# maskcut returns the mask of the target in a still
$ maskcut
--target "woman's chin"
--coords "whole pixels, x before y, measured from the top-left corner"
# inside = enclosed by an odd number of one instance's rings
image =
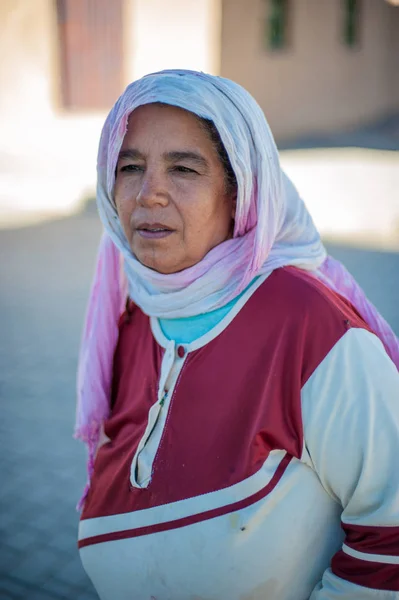
[[[154,259],[154,256],[150,257],[142,256],[135,254],[136,259],[143,265],[148,268],[158,273],[168,275],[166,274],[171,274],[177,271],[179,269],[175,269],[173,265],[164,260],[166,257],[161,257],[158,259]]]
[[[194,265],[186,261],[166,261],[164,255],[158,258],[145,256],[136,253],[132,253],[136,256],[135,257],[141,264],[157,273],[165,275],[169,275],[177,273],[189,268]]]

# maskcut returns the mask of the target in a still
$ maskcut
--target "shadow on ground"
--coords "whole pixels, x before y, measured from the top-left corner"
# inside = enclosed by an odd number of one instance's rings
[[[75,505],[85,481],[85,453],[82,445],[72,439],[75,402],[75,374],[80,333],[100,231],[98,219],[91,209],[76,216],[21,229],[0,231],[0,311],[3,342],[0,349],[0,387],[2,414],[0,429],[2,484],[0,488],[1,535],[0,540],[0,598],[18,600],[94,600],[96,596],[80,565],[76,545],[78,515],[75,510]],[[344,262],[395,329],[399,333],[399,313],[396,306],[399,293],[399,254],[354,249],[336,245],[329,245],[330,252]]]
[[[335,148],[343,148],[352,147],[365,148],[379,150],[388,150],[395,151],[399,150],[399,114],[396,113],[362,126],[335,132],[330,134],[303,136],[289,140],[281,141],[278,145],[280,150],[296,149]]]

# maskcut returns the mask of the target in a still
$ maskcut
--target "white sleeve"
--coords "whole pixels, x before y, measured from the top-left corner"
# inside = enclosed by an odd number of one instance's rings
[[[346,535],[342,549],[335,555],[309,600],[399,600],[399,373],[376,336],[364,330],[353,328],[343,336],[313,373],[302,389],[302,403],[305,450],[326,492],[342,506],[342,526]]]

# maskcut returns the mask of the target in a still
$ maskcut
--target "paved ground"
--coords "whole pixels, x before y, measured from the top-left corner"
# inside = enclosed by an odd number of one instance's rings
[[[92,214],[18,230],[0,232],[0,305],[2,340],[0,351],[0,389],[2,412],[0,423],[0,467],[1,473],[0,496],[0,598],[32,600],[60,599],[87,600],[97,598],[80,565],[76,548],[77,513],[74,508],[85,480],[84,453],[82,445],[72,439],[74,411],[74,376],[81,325],[99,231],[97,220]]]
[[[90,211],[75,217],[26,228],[0,231],[0,306],[2,341],[0,348],[0,391],[2,414],[0,421],[0,599],[49,600],[91,600],[96,596],[80,565],[76,545],[77,514],[74,507],[85,480],[84,451],[80,444],[72,439],[75,394],[74,379],[80,331],[97,242],[100,229],[96,216]],[[399,334],[399,253],[367,252],[330,245],[330,251],[346,263]]]

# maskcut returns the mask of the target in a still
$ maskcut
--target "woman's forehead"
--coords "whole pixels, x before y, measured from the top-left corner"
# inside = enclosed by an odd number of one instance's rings
[[[200,122],[200,118],[196,113],[172,104],[157,102],[153,102],[140,105],[132,110],[128,116],[127,129],[131,129],[136,128],[143,124],[147,125],[152,123],[157,124],[161,122],[167,123],[169,122],[174,124],[181,123],[182,125],[191,123],[193,127]]]
[[[126,133],[123,140],[122,149],[131,144],[139,141],[142,143],[154,141],[162,142],[162,146],[173,146],[174,142],[183,143],[193,146],[211,146],[211,141],[209,135],[202,121],[196,114],[176,106],[158,103],[150,103],[136,108],[135,110],[131,112],[128,118]]]

